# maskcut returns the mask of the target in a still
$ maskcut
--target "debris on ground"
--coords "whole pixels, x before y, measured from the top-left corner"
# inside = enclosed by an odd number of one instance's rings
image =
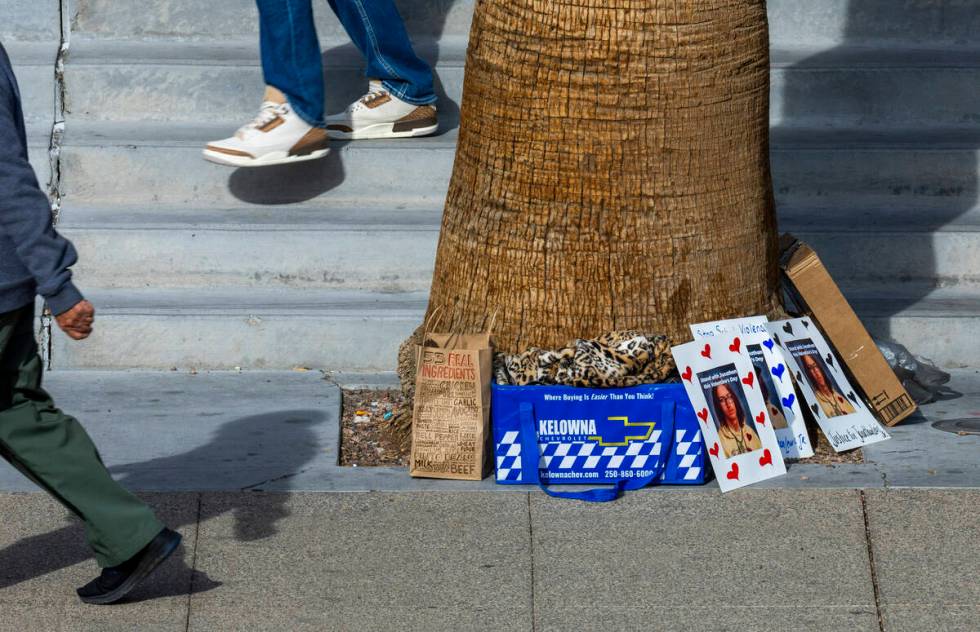
[[[341,424],[341,465],[357,467],[372,466],[408,466],[410,444],[404,441],[403,434],[394,429],[393,419],[405,405],[405,399],[400,389],[359,389],[342,391],[343,406]]]

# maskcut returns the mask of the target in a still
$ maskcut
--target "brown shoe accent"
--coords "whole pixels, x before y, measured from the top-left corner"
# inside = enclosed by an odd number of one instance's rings
[[[271,86],[266,86],[263,101],[276,103],[278,104],[282,104],[286,103],[286,96],[279,90]]]
[[[255,157],[247,152],[225,148],[207,145],[206,150],[229,155],[236,156],[246,157],[254,159]]]
[[[373,109],[391,101],[392,97],[386,92],[382,93],[377,93],[370,95],[362,100],[366,107]]]
[[[277,117],[257,129],[262,132],[267,132],[271,131],[284,124],[286,120],[281,117]]]
[[[349,126],[337,124],[327,125],[327,129],[338,131],[346,133],[350,133],[354,130]]]
[[[430,105],[424,105],[416,108],[411,112],[394,123],[392,132],[405,132],[420,128],[433,126],[437,124],[436,108]]]
[[[322,128],[314,127],[301,138],[289,151],[289,156],[298,156],[309,155],[315,151],[327,148],[329,139],[326,130]]]

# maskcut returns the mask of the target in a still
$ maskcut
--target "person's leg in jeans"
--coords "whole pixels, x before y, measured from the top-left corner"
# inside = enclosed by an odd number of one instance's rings
[[[416,55],[402,19],[393,0],[328,0],[330,6],[367,62],[365,75],[369,78],[378,79],[390,94],[405,102],[417,105],[435,104],[437,98],[434,92],[432,70],[429,64]]]
[[[294,111],[309,125],[323,128],[325,94],[321,53],[314,20],[312,0],[256,0],[260,19],[260,37],[261,59],[265,84],[280,91],[286,98]]]
[[[204,159],[221,164],[240,167],[275,165],[321,158],[328,153],[328,137],[324,127],[324,88],[321,55],[313,17],[312,0],[257,0],[260,22],[260,40],[263,75],[267,87],[259,113],[254,120],[243,126],[230,138],[209,143],[204,151]]]
[[[414,51],[402,20],[392,0],[328,0],[353,41],[365,57],[369,82],[369,92],[341,113],[324,119],[324,92],[322,61],[313,16],[312,0],[257,0],[260,20],[260,38],[263,72],[267,89],[259,115],[230,138],[209,143],[203,152],[206,160],[230,166],[263,166],[319,158],[327,154],[326,137],[343,139],[412,137],[436,132],[437,124],[432,70]]]
[[[369,79],[369,92],[341,113],[327,117],[327,130],[332,138],[345,139],[406,137],[427,135],[435,132],[437,128],[433,74],[430,66],[415,53],[403,21],[393,0],[327,0],[352,40],[366,60],[366,74]]]
[[[143,551],[159,536],[167,531],[150,508],[115,482],[108,473],[92,441],[77,420],[58,409],[41,385],[43,369],[33,334],[33,303],[21,309],[0,315],[0,455],[59,501],[84,523],[87,538],[99,565],[105,569],[124,565]]]

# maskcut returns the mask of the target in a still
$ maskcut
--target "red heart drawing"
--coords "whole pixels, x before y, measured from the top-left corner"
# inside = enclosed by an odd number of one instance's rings
[[[740,346],[741,342],[739,337],[736,337],[732,343],[729,347],[730,352],[739,353],[740,351]]]
[[[712,448],[709,449],[709,453],[713,456],[717,457],[719,454],[719,447],[718,443],[714,443],[712,447]]]
[[[708,410],[707,408],[703,408],[702,410],[697,413],[698,417],[701,418],[702,422],[706,423],[708,416]]]
[[[762,457],[760,457],[759,462],[760,466],[771,465],[773,464],[772,455],[769,449],[765,449]]]
[[[706,358],[710,359],[711,357],[711,348],[710,344],[705,344],[704,348],[701,352],[701,355]]]
[[[751,372],[744,378],[742,380],[743,383],[750,387],[753,387],[754,381],[754,375],[755,375],[754,371],[752,372]]]
[[[739,468],[737,463],[733,463],[730,470],[726,475],[729,480],[738,480],[739,476]]]
[[[765,421],[766,417],[764,412],[760,412],[755,418],[756,422],[762,425],[765,425]]]
[[[687,367],[685,371],[681,375],[683,379],[690,382],[693,374],[691,367]]]

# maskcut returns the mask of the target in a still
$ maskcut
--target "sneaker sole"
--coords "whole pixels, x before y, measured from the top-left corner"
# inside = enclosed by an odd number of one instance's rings
[[[107,605],[118,601],[124,597],[163,563],[179,547],[183,537],[178,533],[174,532],[177,537],[154,547],[144,557],[135,571],[115,590],[102,596],[92,597],[79,597],[85,603],[99,605]]]
[[[425,136],[430,135],[436,132],[438,128],[438,124],[397,132],[394,131],[395,123],[382,123],[368,126],[352,132],[345,132],[337,130],[327,129],[328,136],[332,139],[337,140],[351,140],[397,138],[403,138]]]
[[[236,156],[206,149],[203,152],[203,158],[207,161],[225,166],[240,167],[260,167],[295,163],[324,158],[329,152],[329,147],[300,155],[289,155],[282,152],[274,152],[259,158],[253,158],[245,156]]]

